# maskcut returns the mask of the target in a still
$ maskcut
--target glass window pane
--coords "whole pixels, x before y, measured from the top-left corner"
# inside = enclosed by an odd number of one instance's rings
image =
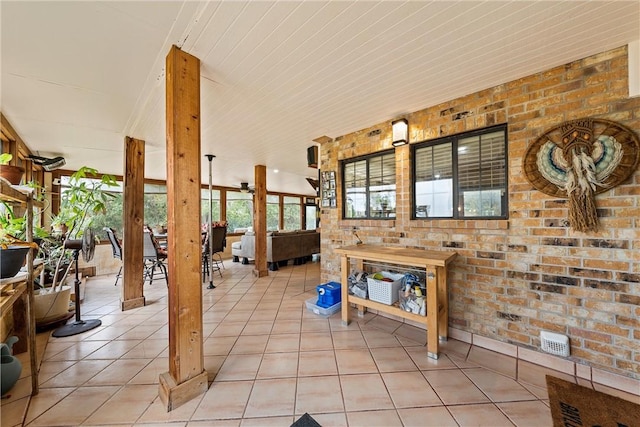
[[[301,198],[299,197],[286,196],[283,198],[284,206],[284,230],[297,230],[301,229],[302,220],[301,219]]]
[[[237,191],[227,191],[226,211],[229,232],[240,232],[240,229],[245,229],[252,226],[253,214],[253,195],[249,193],[244,193]]]
[[[395,152],[372,156],[365,159],[343,164],[344,188],[344,218],[394,218],[396,203],[395,168]]]
[[[345,206],[345,218],[367,218],[367,213],[366,175],[367,171],[366,166],[367,164],[366,160],[356,161],[344,165]]]
[[[144,195],[144,223],[155,229],[167,228],[167,197],[166,192],[164,194],[158,193]]]
[[[91,228],[96,235],[103,235],[103,227],[113,227],[117,232],[122,233],[123,227],[123,185],[122,181],[118,181],[116,186],[100,186],[101,180],[92,178],[83,178],[79,181],[83,183],[88,187],[93,188],[99,186],[107,193],[112,195],[105,207],[107,211],[96,214],[90,211],[87,212],[87,218],[91,218]],[[60,202],[61,206],[69,202],[68,198],[66,193],[68,189],[71,176],[63,176],[60,177],[61,184],[60,188],[61,194]]]
[[[279,218],[280,206],[279,201],[280,199],[278,195],[267,195],[266,205],[267,211],[267,231],[274,231],[279,229]]]
[[[116,230],[117,234],[121,237],[124,228],[123,217],[123,192],[114,192],[116,193],[111,193],[113,196],[106,205],[106,209],[104,213],[96,216],[93,222],[92,228],[96,234],[100,236],[104,234],[103,229],[105,227],[110,227]]]
[[[370,198],[370,217],[389,218],[395,217],[395,209],[396,205],[395,196],[396,192],[395,183],[395,153],[384,155],[370,159],[370,180],[369,184]]]
[[[446,143],[415,149],[415,174],[416,178],[414,191],[415,197],[415,217],[419,218],[432,217],[453,217],[453,189],[452,144]]]
[[[309,230],[313,230],[316,229],[317,219],[317,209],[315,205],[306,205],[305,208],[306,225],[305,229]]]
[[[505,135],[503,131],[498,131],[459,140],[458,148],[459,202],[458,208],[461,216],[470,217],[502,216],[502,199],[506,189]]]
[[[209,222],[210,203],[209,190],[208,188],[206,189],[201,189],[201,223],[204,224]],[[211,219],[214,221],[220,221],[220,190],[212,189],[211,196],[212,201],[211,205],[212,209],[211,210],[213,214]]]

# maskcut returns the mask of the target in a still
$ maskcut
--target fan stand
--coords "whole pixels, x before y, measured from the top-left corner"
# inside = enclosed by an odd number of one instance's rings
[[[213,283],[213,253],[212,230],[212,222],[213,214],[212,210],[213,206],[212,197],[212,160],[217,156],[210,154],[206,154],[205,157],[207,157],[209,164],[209,210],[208,233],[208,259],[207,261],[208,265],[209,283],[206,289],[215,289],[216,287]]]
[[[52,334],[53,337],[66,337],[82,333],[95,328],[101,325],[101,320],[97,319],[90,319],[85,321],[81,320],[80,307],[80,283],[78,265],[78,258],[80,249],[73,249],[73,256],[75,264],[75,278],[74,282],[75,302],[75,322],[63,326],[55,330]]]

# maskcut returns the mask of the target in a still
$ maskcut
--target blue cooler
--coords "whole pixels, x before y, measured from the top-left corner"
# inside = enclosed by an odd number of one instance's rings
[[[325,308],[327,308],[341,302],[341,284],[336,282],[328,282],[328,283],[317,286],[318,300],[316,305]]]

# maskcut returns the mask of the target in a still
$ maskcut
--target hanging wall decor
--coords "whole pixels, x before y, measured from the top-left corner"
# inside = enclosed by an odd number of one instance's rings
[[[337,206],[336,189],[336,176],[335,171],[324,171],[321,173],[322,183],[322,208],[334,208]]]
[[[595,195],[608,190],[622,183],[634,173],[640,160],[640,139],[632,130],[615,122],[602,119],[584,118],[563,123],[548,130],[529,146],[523,158],[523,169],[527,178],[536,189],[546,194],[556,197],[569,198],[569,221],[572,229],[582,232],[592,232],[598,229]]]

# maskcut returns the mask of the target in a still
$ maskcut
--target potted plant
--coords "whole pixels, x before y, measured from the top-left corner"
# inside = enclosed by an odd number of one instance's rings
[[[19,185],[25,172],[24,168],[19,166],[11,165],[9,164],[13,157],[11,153],[2,153],[0,156],[0,176],[6,179],[10,184],[15,185]]]
[[[387,195],[381,195],[379,198],[379,203],[382,210],[385,211],[388,209],[389,204],[389,200]]]
[[[23,241],[14,238],[3,230],[0,229],[0,278],[9,278],[15,276],[20,270],[24,263],[29,250],[33,248],[37,250],[37,244]]]
[[[58,212],[52,219],[52,228],[61,230],[48,234],[43,240],[41,247],[41,252],[44,256],[44,269],[40,281],[41,289],[37,290],[35,304],[36,320],[41,322],[56,318],[66,314],[69,306],[71,288],[64,285],[72,265],[72,252],[64,247],[65,240],[81,238],[86,229],[91,227],[96,214],[104,213],[106,209],[106,204],[112,195],[106,189],[117,184],[114,176],[104,175],[100,178],[97,170],[89,167],[82,167],[71,176],[61,195],[61,204]],[[50,286],[45,279],[46,275],[50,275]]]
[[[381,210],[386,211],[390,209],[393,209],[393,206],[391,206],[390,198],[389,198],[388,194],[376,194],[373,196],[373,200],[374,206],[378,206]]]
[[[1,200],[0,205],[0,278],[6,278],[15,276],[19,271],[23,265],[26,257],[30,248],[37,249],[37,244],[24,241],[26,238],[26,217],[23,215],[17,215],[14,210],[11,204]]]
[[[115,196],[108,192],[108,188],[118,185],[115,177],[111,175],[100,175],[95,168],[83,167],[71,175],[68,183],[61,195],[60,211],[52,218],[52,227],[61,229],[60,234],[51,234],[56,240],[48,242],[52,243],[46,264],[55,268],[52,287],[55,288],[64,282],[70,269],[70,252],[63,247],[64,240],[81,238],[86,229],[90,228],[96,215],[105,213],[107,201]],[[63,267],[65,272],[60,278],[57,274]]]

